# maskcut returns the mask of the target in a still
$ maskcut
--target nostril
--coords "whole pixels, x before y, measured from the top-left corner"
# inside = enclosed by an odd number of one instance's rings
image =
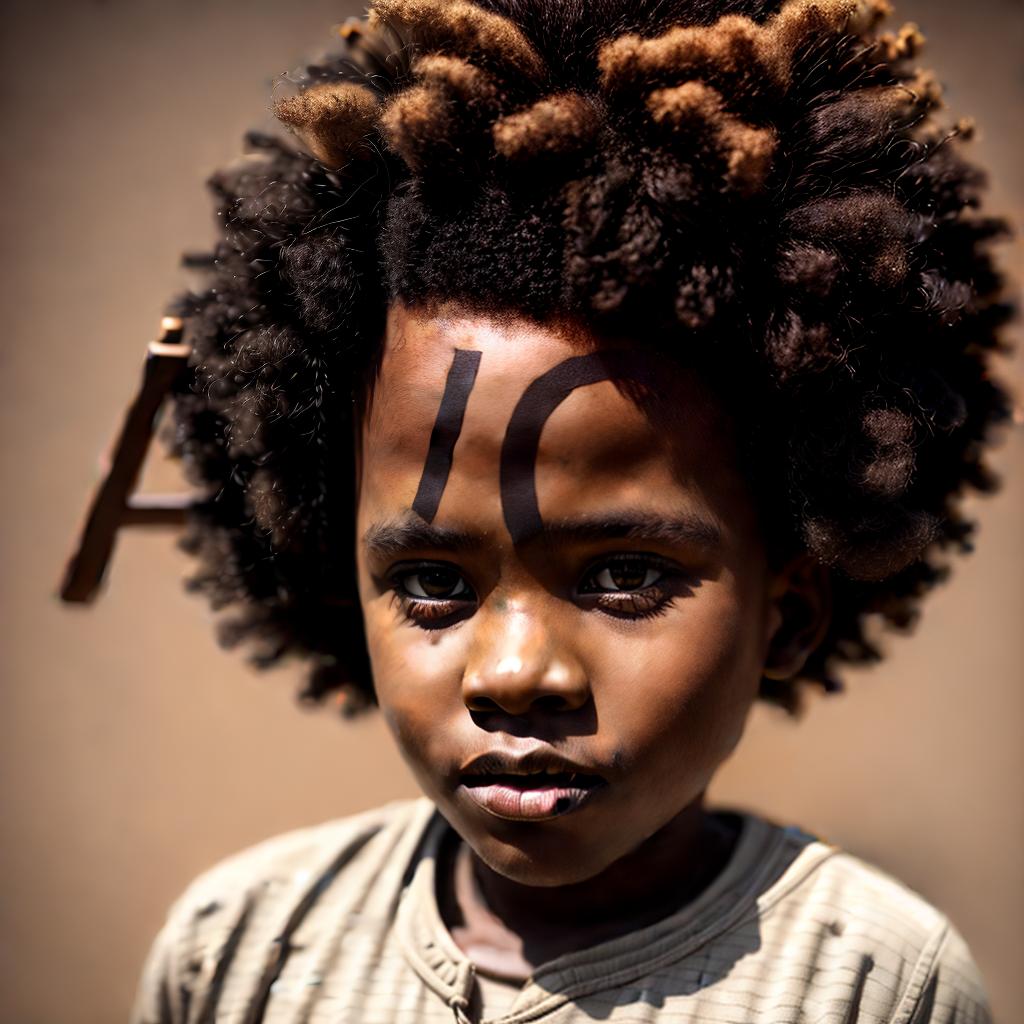
[[[474,695],[465,700],[465,705],[470,712],[502,712],[515,715],[528,713],[529,711],[556,712],[568,709],[569,703],[564,697],[558,694],[547,694],[536,697],[524,704],[503,702],[484,695]]]
[[[499,710],[498,704],[491,698],[484,696],[473,696],[465,701],[467,708],[471,711],[492,711]]]
[[[534,708],[544,711],[560,711],[566,709],[568,702],[561,694],[548,694],[536,698],[532,703]]]

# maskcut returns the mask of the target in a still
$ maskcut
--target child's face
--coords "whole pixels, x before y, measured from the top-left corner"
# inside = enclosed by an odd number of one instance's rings
[[[645,412],[608,379],[576,388],[563,399],[520,410],[520,425],[542,431],[536,455],[508,449],[502,477],[502,444],[518,401],[532,381],[570,357],[611,348],[582,330],[569,334],[514,317],[497,321],[457,309],[427,316],[396,308],[391,311],[382,368],[363,430],[357,534],[360,593],[379,704],[423,789],[483,861],[506,877],[531,885],[565,885],[592,877],[638,846],[696,801],[741,735],[777,621],[773,584],[750,496],[739,474],[729,426],[692,373],[667,365],[657,369],[658,394],[673,416]],[[456,348],[480,354],[474,382],[465,372],[477,356],[460,356],[464,417],[459,434],[455,372],[442,416],[450,433],[434,430]],[[528,522],[531,477],[543,531],[514,543],[512,533]],[[458,435],[446,479],[446,440]]]

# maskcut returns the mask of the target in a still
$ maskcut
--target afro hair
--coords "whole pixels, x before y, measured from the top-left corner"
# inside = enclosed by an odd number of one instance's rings
[[[315,701],[335,692],[346,714],[374,700],[353,566],[354,438],[380,352],[387,304],[453,300],[486,310],[580,317],[599,330],[625,331],[703,371],[738,420],[745,462],[774,544],[815,555],[832,578],[833,615],[827,636],[796,680],[763,680],[761,696],[796,711],[802,681],[837,690],[840,666],[881,656],[866,627],[872,617],[901,629],[911,625],[921,598],[946,572],[944,551],[969,548],[970,525],[958,509],[963,490],[993,487],[982,458],[994,424],[1007,417],[1007,399],[988,369],[1011,311],[988,249],[1006,225],[977,211],[984,178],[961,154],[969,124],[939,125],[940,88],[912,63],[923,40],[915,26],[881,33],[882,0],[379,0],[366,21],[345,24],[340,51],[305,69],[295,94],[278,100],[275,112],[288,132],[247,136],[251,154],[211,178],[221,229],[211,253],[185,257],[203,284],[175,301],[193,347],[189,378],[176,391],[174,450],[208,496],[194,508],[184,544],[199,561],[190,585],[232,612],[221,625],[224,643],[247,642],[257,663],[268,666],[290,653],[308,657],[312,668],[302,696]]]

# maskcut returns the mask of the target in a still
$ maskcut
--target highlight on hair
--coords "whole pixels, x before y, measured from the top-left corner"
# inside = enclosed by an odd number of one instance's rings
[[[869,623],[909,627],[923,595],[945,576],[948,550],[968,550],[971,527],[959,509],[963,491],[992,489],[983,454],[1008,401],[988,370],[1010,310],[988,249],[1006,225],[977,211],[984,176],[961,155],[969,125],[940,126],[941,90],[911,63],[923,41],[916,25],[878,33],[888,6],[877,0],[376,0],[368,20],[343,27],[341,51],[306,69],[298,93],[275,104],[290,136],[248,135],[252,155],[210,178],[222,226],[211,253],[186,258],[203,283],[176,302],[194,345],[192,380],[177,393],[174,450],[209,496],[194,512],[185,543],[199,561],[191,586],[231,612],[221,631],[225,644],[247,642],[261,666],[297,653],[312,663],[305,698],[339,694],[346,714],[373,701],[352,560],[355,430],[379,352],[387,304],[454,300],[479,309],[580,317],[599,330],[625,331],[701,370],[737,420],[748,470],[774,548],[809,551],[831,571],[834,609],[830,630],[800,679],[836,690],[840,667],[881,657]],[[762,696],[796,711],[800,680],[763,680]]]

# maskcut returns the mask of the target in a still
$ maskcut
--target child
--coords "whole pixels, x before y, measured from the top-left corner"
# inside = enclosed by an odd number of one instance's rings
[[[377,703],[427,797],[274,837],[204,872],[175,904],[146,962],[134,1022],[459,1021],[988,1022],[983,984],[960,935],[937,909],[880,871],[798,829],[704,806],[703,794],[759,696],[798,711],[801,685],[838,689],[838,667],[879,657],[864,633],[870,615],[903,626],[942,572],[939,553],[968,539],[956,502],[964,486],[986,487],[982,450],[1007,401],[986,370],[1008,312],[985,245],[1003,226],[974,212],[980,177],[957,153],[968,128],[932,125],[939,89],[910,65],[922,39],[914,27],[878,33],[885,0],[376,0],[367,23],[345,26],[346,52],[317,64],[275,110],[297,141],[251,135],[257,155],[214,178],[224,235],[206,259],[207,287],[181,300],[193,370],[176,394],[176,448],[208,497],[193,508],[188,544],[200,561],[194,584],[217,604],[241,606],[226,639],[256,641],[264,663],[297,651],[313,660],[307,698],[341,693],[346,714]]]

